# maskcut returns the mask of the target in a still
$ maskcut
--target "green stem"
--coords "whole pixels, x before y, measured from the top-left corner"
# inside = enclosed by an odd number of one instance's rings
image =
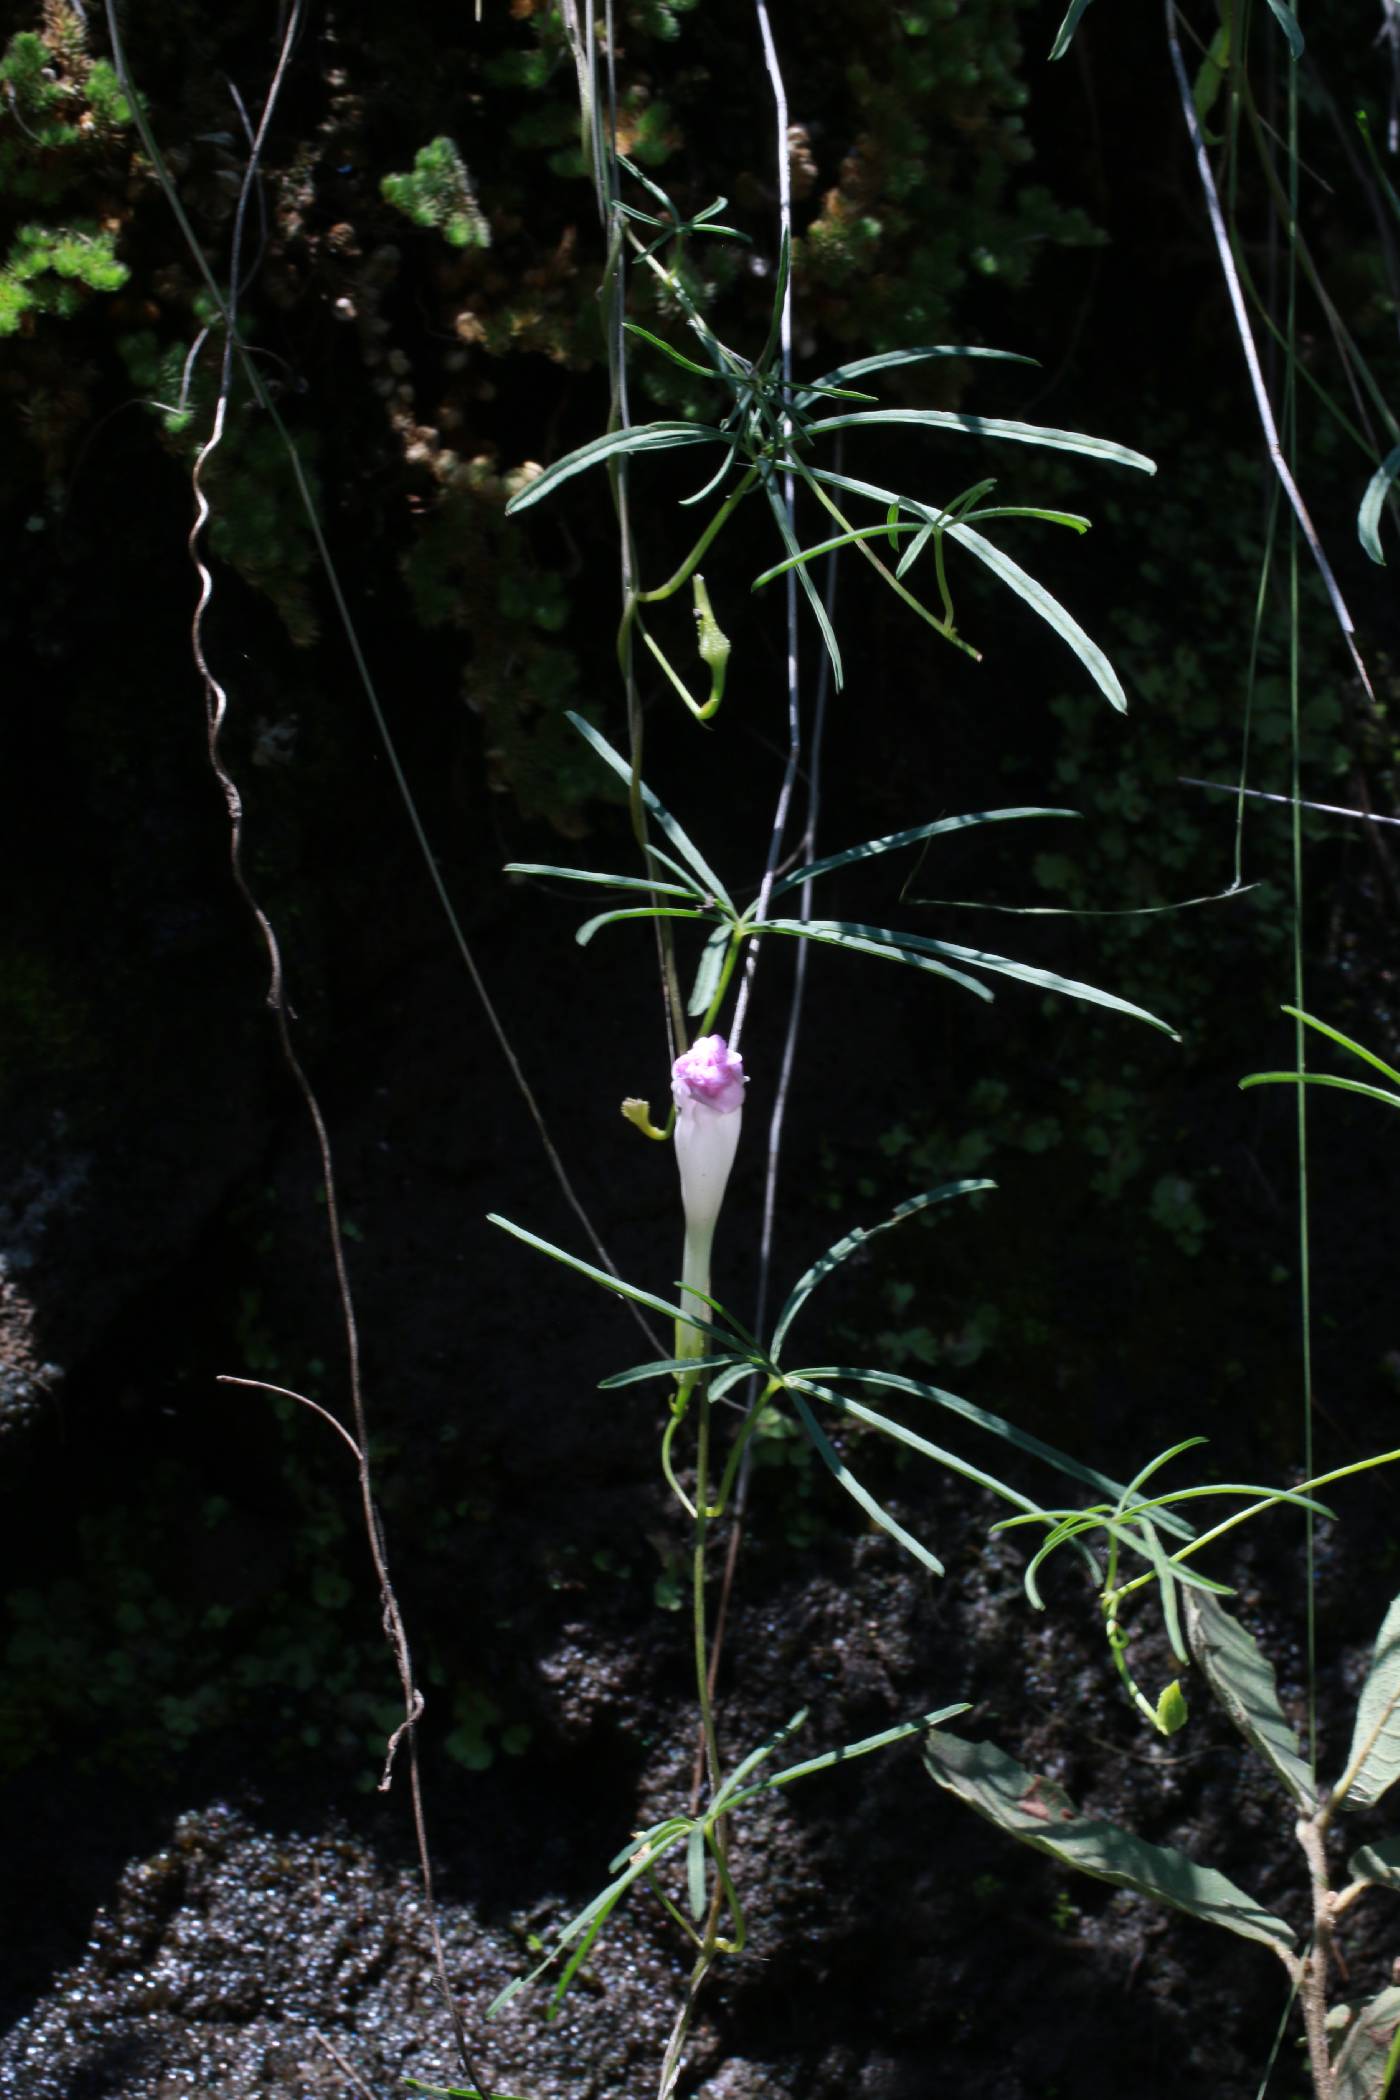
[[[1173,1565],[1184,1561],[1250,1519],[1280,1505],[1283,1498],[1279,1495],[1272,1495],[1235,1513],[1176,1551],[1169,1557]],[[1315,1489],[1389,1463],[1400,1461],[1400,1449],[1395,1449],[1353,1463],[1305,1481],[1290,1493],[1309,1494]],[[1118,1594],[1121,1600],[1158,1579],[1154,1571],[1149,1571],[1124,1584]]]
[[[865,539],[855,538],[854,543],[858,550],[902,601],[946,640],[977,661],[981,660],[980,652],[958,635],[947,622],[938,618],[911,592],[903,585]],[[809,474],[802,474],[804,485],[810,489],[848,535],[855,530],[818,481]]]

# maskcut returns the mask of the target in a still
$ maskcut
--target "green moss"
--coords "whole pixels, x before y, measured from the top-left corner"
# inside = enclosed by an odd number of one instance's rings
[[[490,230],[472,187],[470,175],[454,141],[444,134],[418,150],[411,173],[385,175],[380,186],[385,200],[408,216],[418,226],[439,231],[451,246],[462,248],[490,246]]]

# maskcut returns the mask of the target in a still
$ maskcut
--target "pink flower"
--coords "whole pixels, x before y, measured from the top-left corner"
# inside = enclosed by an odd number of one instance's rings
[[[692,1289],[683,1293],[682,1304],[698,1318],[710,1317],[704,1302],[691,1293],[710,1290],[710,1260],[714,1231],[738,1144],[746,1081],[741,1056],[730,1050],[724,1037],[701,1037],[673,1065],[673,1093],[677,1110],[675,1140],[685,1216],[684,1284]],[[699,1354],[699,1337],[692,1329],[683,1331],[677,1355]]]

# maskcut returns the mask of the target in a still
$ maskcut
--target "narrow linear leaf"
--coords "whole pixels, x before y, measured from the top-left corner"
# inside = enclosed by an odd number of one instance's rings
[[[580,946],[587,946],[599,930],[609,925],[624,921],[666,918],[708,922],[715,916],[710,911],[671,907],[639,907],[627,909],[615,909],[598,914],[586,921],[576,930],[575,941]]]
[[[978,346],[920,346],[874,354],[849,362],[823,375],[798,396],[798,405],[806,407],[815,396],[815,389],[842,385],[850,380],[913,363],[942,358],[958,358],[1003,361],[1034,365],[1039,361],[1029,356]]]
[[[1366,553],[1377,564],[1386,565],[1379,537],[1379,526],[1385,502],[1392,485],[1400,474],[1400,445],[1396,445],[1385,458],[1368,483],[1358,513],[1357,524],[1358,536]]]
[[[833,682],[837,691],[842,690],[844,683],[844,665],[834,627],[821,594],[816,588],[805,562],[800,561],[802,552],[785,500],[771,472],[764,480],[765,493],[780,536],[790,557],[799,558],[796,574],[818,625],[832,669]]]
[[[1057,33],[1049,55],[1052,61],[1060,59],[1067,53],[1079,24],[1091,0],[1072,0]]]
[[[770,932],[846,948],[881,959],[919,968],[952,981],[989,1002],[994,996],[984,984],[920,951],[923,945],[886,929],[851,922],[816,920],[791,920],[786,918],[752,922],[749,930],[754,933]]]
[[[722,431],[711,426],[681,422],[658,422],[611,431],[589,441],[542,471],[510,500],[506,508],[506,516],[516,515],[543,499],[568,479],[610,459],[683,446],[724,441]]]
[[[1069,645],[1115,708],[1125,713],[1127,697],[1104,652],[1094,643],[1058,600],[1008,556],[963,521],[943,524],[944,536],[953,538],[1026,602]],[[814,466],[808,470],[813,479],[884,505],[892,503],[926,522],[939,524],[944,513],[885,488]]]
[[[1392,1838],[1359,1849],[1349,1860],[1348,1871],[1353,1880],[1362,1881],[1400,1892],[1400,1838]]]
[[[774,885],[770,895],[775,897],[833,870],[939,836],[990,823],[1045,817],[1079,819],[1080,812],[1066,809],[1034,807],[1014,807],[964,814],[905,829],[867,841],[800,867]]]
[[[692,1918],[698,1922],[704,1917],[707,1903],[707,1893],[705,1866],[705,1835],[703,1826],[697,1823],[690,1831],[687,1841],[687,1895]]]
[[[928,1731],[945,1721],[971,1710],[968,1702],[959,1702],[910,1722],[904,1723],[787,1768],[755,1785],[726,1804],[731,1807],[737,1806],[763,1792],[788,1785],[797,1780],[851,1761]]]
[[[1267,0],[1270,9],[1283,31],[1288,43],[1292,60],[1297,61],[1303,56],[1305,47],[1301,29],[1293,9],[1288,0]]]
[[[1365,1083],[1339,1076],[1312,1072],[1278,1071],[1247,1075],[1238,1082],[1241,1091],[1260,1085],[1278,1083],[1316,1085],[1353,1093],[1400,1108],[1400,1095]]]
[[[676,896],[699,898],[702,893],[693,884],[681,885],[653,880],[544,864],[510,862],[503,867],[504,873],[556,878],[601,887]]]
[[[880,409],[824,418],[807,425],[805,434],[809,436],[850,429],[883,425],[916,426],[953,430],[964,434],[1022,442],[1128,466],[1154,475],[1157,465],[1149,457],[1124,446],[1082,433],[1004,419],[937,410]]]
[[[793,1319],[812,1292],[835,1268],[874,1237],[933,1205],[966,1194],[991,1191],[997,1186],[991,1179],[964,1179],[943,1184],[904,1200],[896,1206],[888,1217],[868,1227],[856,1228],[830,1247],[803,1275],[794,1287],[780,1313],[773,1333],[770,1356],[776,1362]]]
[[[1075,1459],[997,1415],[936,1386],[895,1373],[842,1366],[821,1366],[792,1375],[873,1385],[928,1400],[1011,1444],[1014,1448],[1050,1464],[1065,1475],[1099,1491],[1116,1503],[1125,1491],[1122,1484]],[[1163,1527],[1186,1539],[1194,1536],[1193,1527],[1184,1520],[1168,1514],[1158,1518]]]
[[[625,331],[636,336],[656,349],[681,368],[708,379],[715,377],[715,366],[703,365],[685,356],[663,339],[644,327],[629,320],[622,323]]]
[[[943,1563],[901,1526],[861,1484],[845,1465],[800,1394],[792,1393],[794,1405],[814,1448],[835,1479],[877,1525],[888,1533],[932,1574],[943,1575]]]
[[[504,1230],[525,1244],[585,1276],[612,1294],[626,1298],[659,1314],[706,1333],[715,1332],[713,1322],[696,1317],[681,1307],[630,1284],[516,1225],[499,1214],[487,1214],[487,1221]]]
[[[1115,671],[1102,649],[1088,635],[1057,599],[1000,549],[964,523],[948,525],[946,533],[964,547],[1029,605],[1072,649],[1111,704],[1120,712],[1127,712],[1127,698]]]
[[[1400,1087],[1400,1072],[1364,1046],[1325,1022],[1294,1007],[1284,1005],[1283,1011],[1370,1065]]]
[[[598,1390],[619,1389],[631,1384],[682,1374],[693,1375],[696,1371],[707,1372],[717,1368],[739,1365],[747,1366],[750,1359],[729,1355],[663,1359],[644,1363],[617,1374],[613,1374],[598,1381]]]
[[[645,808],[671,840],[682,858],[699,878],[708,894],[732,911],[732,902],[717,876],[677,820],[668,812],[643,781],[640,785],[640,796]],[[631,789],[633,767],[582,716],[569,709],[566,718],[610,768]]]
[[[805,1725],[810,1710],[804,1707],[748,1754],[725,1780],[711,1805],[715,1811],[731,1802],[745,1779]]]
[[[1003,1831],[1079,1872],[1157,1900],[1244,1937],[1280,1948],[1292,1947],[1295,1935],[1286,1922],[1267,1910],[1217,1870],[1200,1866],[1179,1850],[1154,1845],[1105,1820],[1084,1815],[1056,1782],[1030,1772],[991,1743],[974,1743],[942,1731],[932,1731],[925,1741],[922,1754],[931,1778]]]
[[[1363,2006],[1343,2009],[1352,2015],[1332,2064],[1336,2100],[1379,2100],[1389,2087],[1394,2071],[1393,2059],[1397,2032],[1400,2028],[1400,1987],[1389,1985]]]
[[[1274,1668],[1245,1627],[1208,1594],[1191,1587],[1184,1599],[1187,1631],[1192,1653],[1215,1697],[1236,1729],[1265,1759],[1301,1807],[1310,1812],[1318,1806],[1316,1786],[1293,1729],[1279,1704]]]
[[[998,1478],[908,1429],[903,1424],[812,1380],[804,1374],[791,1374],[786,1388],[800,1407],[800,1395],[809,1394],[822,1400],[843,1416],[874,1429],[1015,1506],[1028,1515],[1040,1516],[1044,1514],[1033,1501]]]
[[[958,944],[918,937],[917,944],[922,951],[949,956],[1064,996],[1105,1007],[1143,1021],[1178,1042],[1181,1036],[1170,1025],[1145,1009],[1116,995],[1045,969]],[[900,939],[913,943],[917,937],[900,935]]]
[[[717,927],[707,940],[702,950],[686,1011],[691,1017],[706,1014],[719,984],[731,935],[730,926],[726,923]]]
[[[1356,1809],[1374,1806],[1400,1775],[1400,1596],[1389,1607],[1377,1638],[1369,1673],[1361,1694],[1347,1766],[1333,1793],[1334,1806],[1345,1800]]]

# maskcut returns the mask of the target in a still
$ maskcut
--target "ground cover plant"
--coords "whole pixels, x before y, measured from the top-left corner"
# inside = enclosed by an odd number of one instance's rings
[[[1093,950],[1122,908],[1088,882],[1081,928],[1026,929],[1033,946],[957,938],[966,906],[925,905],[945,852],[989,839],[1037,841],[1001,862],[1021,888],[1104,848],[1073,807],[946,794],[870,838],[833,838],[820,801],[820,755],[858,678],[843,607],[859,576],[889,595],[918,645],[984,674],[1011,608],[1041,623],[1056,679],[1070,668],[1096,706],[1125,709],[1125,684],[1065,584],[1041,582],[1030,528],[1084,537],[1092,477],[1150,474],[1150,428],[1099,436],[1018,412],[1030,361],[980,341],[888,340],[889,302],[866,345],[847,314],[837,363],[805,355],[799,291],[822,286],[822,218],[797,233],[782,41],[760,1],[747,27],[769,105],[768,197],[687,199],[658,149],[666,118],[618,88],[619,25],[569,8],[536,24],[540,52],[578,84],[572,131],[549,139],[564,178],[589,173],[605,257],[593,327],[610,383],[607,425],[501,476],[489,462],[445,489],[443,517],[489,485],[541,632],[556,618],[549,519],[592,501],[560,535],[596,536],[605,486],[616,531],[618,625],[583,707],[553,695],[547,780],[565,837],[600,794],[625,808],[635,856],[627,867],[510,855],[505,874],[551,901],[541,940],[569,941],[562,900],[589,892],[582,949],[628,941],[656,995],[651,1039],[622,1043],[624,1142],[640,1183],[659,1145],[674,1150],[680,1200],[643,1273],[615,1265],[532,1093],[519,1038],[499,1019],[425,829],[338,570],[309,455],[242,319],[262,162],[305,19],[289,8],[265,104],[248,115],[224,253],[195,231],[144,96],[134,31],[109,10],[111,122],[139,131],[147,169],[186,238],[200,325],[177,359],[128,346],[127,360],[163,380],[152,405],[192,487],[193,665],[205,700],[208,752],[230,826],[234,883],[262,939],[276,1037],[313,1131],[345,1352],[344,1390],[246,1357],[226,1381],[276,1396],[349,1455],[403,1702],[386,1727],[382,1785],[405,1773],[442,2008],[456,2061],[428,2090],[483,2093],[531,2089],[493,2066],[529,2058],[528,2022],[605,1976],[626,1903],[654,1903],[689,1965],[665,2013],[651,2081],[661,2100],[696,2083],[696,2027],[749,1938],[751,1822],[770,1797],[823,1775],[828,1788],[865,1786],[875,1753],[915,1743],[929,1779],[1015,1839],[1091,1877],[1260,1943],[1283,1962],[1319,2096],[1383,2093],[1396,2070],[1394,1987],[1337,2006],[1338,1926],[1367,1889],[1397,1884],[1390,1841],[1363,1843],[1337,1889],[1326,1850],[1337,1814],[1378,1804],[1396,1773],[1395,1606],[1385,1617],[1345,1758],[1321,1789],[1315,1711],[1300,1743],[1257,1643],[1233,1610],[1232,1554],[1260,1520],[1304,1522],[1310,1651],[1316,1527],[1345,1506],[1336,1489],[1400,1455],[1377,1446],[1339,1467],[1315,1464],[1307,1359],[1306,1103],[1310,1087],[1397,1096],[1307,1064],[1309,1031],[1400,1079],[1309,1007],[1303,964],[1303,611],[1310,572],[1327,630],[1377,705],[1347,598],[1297,485],[1299,333],[1293,272],[1310,268],[1298,227],[1300,26],[1288,6],[1224,15],[1187,67],[1174,15],[1167,36],[1275,480],[1267,538],[1284,575],[1292,973],[1296,1068],[1298,1114],[1305,1409],[1302,1444],[1253,1484],[1206,1468],[1188,1410],[1171,1445],[1072,1443],[952,1391],[914,1348],[851,1350],[844,1316],[812,1347],[825,1305],[906,1238],[947,1250],[990,1229],[1005,1198],[988,1174],[944,1170],[848,1210],[789,1267],[781,1216],[791,1182],[814,1169],[784,1138],[790,1093],[827,1020],[878,962],[898,964],[914,1001],[968,1011],[1040,1003],[1057,1045],[1100,1044],[1106,1027],[1168,1040],[1194,1022],[1168,1000],[1131,998]],[[650,1745],[673,1791],[658,1818],[611,1832],[589,1895],[537,1922],[494,2024],[465,2020],[435,1899],[432,1793],[422,1784],[422,1687],[390,1567],[413,1555],[384,1511],[353,1293],[355,1221],[345,1207],[323,1084],[302,1053],[267,876],[244,846],[244,778],[227,754],[238,701],[218,612],[229,569],[266,594],[303,641],[317,562],[451,932],[555,1168],[575,1236],[544,1231],[493,1188],[493,1221],[561,1345],[547,1378],[581,1407],[655,1402],[647,1442],[666,1487],[667,1632],[694,1679],[676,1740]],[[728,1740],[717,1701],[725,1628],[764,1522],[752,1486],[762,1452],[792,1451],[922,1583],[944,1579],[943,1541],[907,1509],[915,1464],[944,1477],[944,1516],[984,1532],[987,1558],[1022,1547],[1027,1611],[1064,1603],[1042,1571],[1052,1555],[1089,1577],[1104,1659],[1152,1744],[1184,1739],[1207,1686],[1294,1808],[1312,1912],[1303,1931],[1197,1852],[1146,1840],[983,1737],[949,1658],[947,1698],[848,1740],[819,1739],[820,1719],[800,1710],[764,1735]],[[381,185],[385,205],[478,266],[494,237],[486,164],[441,133]],[[1271,390],[1256,347],[1234,211],[1242,140],[1255,142],[1284,227],[1279,367]],[[568,1358],[570,1324],[589,1285],[630,1307],[648,1350],[581,1401]],[[1343,421],[1360,454],[1354,527],[1366,557],[1380,558],[1397,455],[1375,441],[1385,393],[1346,343],[1368,410]],[[265,439],[284,479],[266,526],[299,551],[280,579],[245,530],[210,560],[222,483],[229,505]],[[776,810],[749,838],[715,816],[757,726],[781,748]],[[455,1687],[453,1752],[466,1767],[525,1744],[491,1694]],[[1234,896],[1247,893],[1244,845],[1253,778],[1247,742],[1234,792]],[[1287,122],[1256,108],[1250,63],[1274,69]],[[439,611],[452,596],[452,558],[417,573]],[[350,2042],[321,2039],[326,2062],[363,2089]],[[722,292],[743,281],[742,334],[717,319]],[[1015,461],[1045,456],[1051,476],[1021,490]],[[659,374],[658,415],[633,411],[646,373]],[[1071,8],[1057,48],[1071,51],[1084,4]],[[15,95],[45,98],[14,60]],[[1258,587],[1257,655],[1272,585]],[[72,319],[62,300],[28,326]],[[277,762],[270,732],[249,764]],[[816,951],[833,967],[808,988]]]

